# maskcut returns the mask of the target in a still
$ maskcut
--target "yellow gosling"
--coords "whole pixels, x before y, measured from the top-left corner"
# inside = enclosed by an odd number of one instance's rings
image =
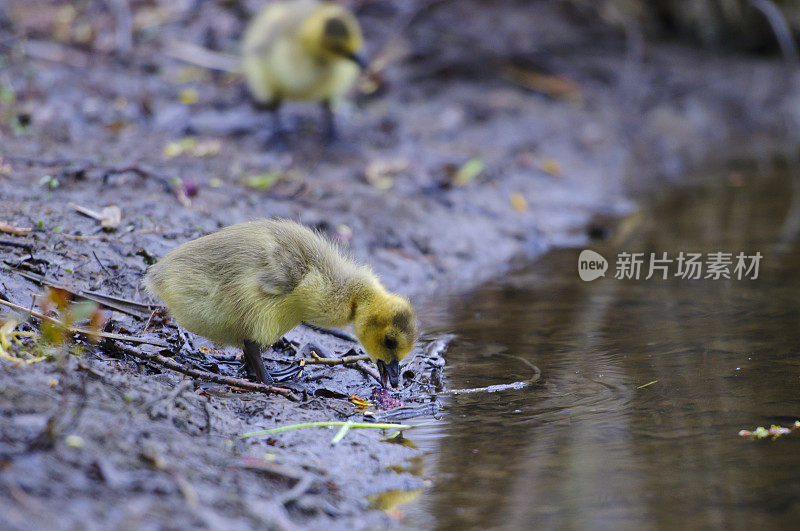
[[[248,369],[251,375],[266,383],[273,381],[260,356],[260,347],[271,345],[287,332],[303,321],[323,327],[342,327],[352,322],[357,336],[372,360],[377,364],[383,385],[398,386],[399,363],[413,347],[417,338],[415,313],[406,297],[387,292],[370,268],[356,263],[324,237],[304,226],[288,220],[259,220],[230,226],[177,247],[148,269],[144,280],[148,292],[164,301],[173,318],[186,329],[222,345],[243,346]]]

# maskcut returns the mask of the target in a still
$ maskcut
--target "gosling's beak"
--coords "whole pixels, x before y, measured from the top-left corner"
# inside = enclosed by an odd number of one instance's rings
[[[391,384],[391,388],[396,388],[398,387],[400,371],[399,370],[399,361],[396,358],[387,365],[383,360],[379,360],[376,362],[380,375],[382,384],[384,388],[389,388],[389,384]]]
[[[347,55],[346,54],[346,58],[354,62],[363,70],[367,69],[368,64],[365,58],[361,55],[357,53],[351,53]]]

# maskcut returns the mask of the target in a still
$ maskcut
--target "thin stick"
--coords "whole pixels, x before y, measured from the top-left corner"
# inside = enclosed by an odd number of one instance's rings
[[[366,375],[371,377],[377,382],[382,385],[382,381],[378,372],[367,365],[362,361],[358,361],[360,362],[356,362],[355,367],[357,369]]]
[[[499,384],[476,388],[455,389],[437,393],[437,396],[448,395],[456,395],[469,394],[483,392],[490,393],[511,390],[517,390],[522,389],[531,385],[539,380],[541,376],[541,370],[536,366],[527,360],[517,356],[511,356],[521,361],[530,367],[535,373],[527,380],[514,382],[507,384]]]
[[[143,360],[153,362],[173,370],[190,376],[233,387],[270,394],[279,394],[293,401],[300,401],[290,389],[278,387],[252,382],[237,378],[223,376],[183,365],[170,358],[157,354],[140,351],[120,343],[118,343],[114,346],[124,353]]]
[[[0,221],[0,232],[1,232],[18,236],[28,236],[31,232],[33,228],[25,227],[19,227]]]
[[[241,61],[239,57],[232,55],[214,51],[191,43],[179,41],[171,41],[164,49],[167,56],[208,69],[238,74],[242,73],[241,66]]]
[[[88,337],[103,337],[103,338],[139,344],[147,344],[164,348],[171,348],[170,344],[159,340],[136,337],[127,335],[110,333],[101,331],[94,331],[68,326],[57,319],[53,318],[31,309],[26,308],[4,300],[0,299],[0,305],[4,306],[27,313],[37,318],[51,323],[71,333],[75,333]]]
[[[348,429],[355,428],[388,429],[408,429],[412,427],[411,425],[390,423],[356,423],[349,421],[319,421],[317,422],[311,422],[295,424],[270,429],[248,432],[237,436],[238,439],[266,435],[297,429],[311,427],[343,427],[347,425]]]
[[[111,276],[111,274],[108,270],[102,263],[94,250],[93,249],[92,253],[97,262],[105,273]]]
[[[313,365],[317,364],[324,365],[342,365],[359,362],[360,361],[365,361],[370,359],[368,355],[361,355],[345,356],[341,358],[322,358],[312,352],[313,359],[300,359],[300,365]]]
[[[151,323],[153,318],[158,310],[154,309],[151,313],[148,319],[145,324],[144,329],[143,327],[142,332],[146,332],[149,327]]]

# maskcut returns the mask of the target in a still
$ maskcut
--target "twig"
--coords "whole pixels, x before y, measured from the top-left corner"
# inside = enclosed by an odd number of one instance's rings
[[[92,250],[92,253],[97,262],[100,266],[101,268],[107,275],[112,276],[110,272],[102,263],[94,250]]]
[[[517,356],[511,356],[521,361],[530,367],[535,373],[527,380],[514,382],[507,384],[499,384],[476,388],[455,389],[437,393],[437,396],[448,395],[457,395],[477,393],[482,392],[491,393],[509,390],[517,390],[522,389],[531,385],[539,380],[541,376],[541,370],[536,366],[527,360]]]
[[[357,369],[366,375],[371,377],[377,382],[382,385],[382,381],[378,372],[367,365],[363,361],[359,361],[353,366]]]
[[[264,430],[249,432],[237,436],[237,439],[266,435],[291,430],[310,427],[342,427],[330,443],[334,444],[338,443],[350,429],[356,428],[379,429],[396,429],[400,430],[412,428],[412,425],[388,423],[357,423],[350,421],[320,421],[316,422],[311,422],[295,424]]]
[[[159,310],[155,309],[154,309],[148,318],[142,331],[143,332],[147,331],[151,323],[153,318],[157,312]]]
[[[341,358],[322,358],[312,352],[312,359],[300,359],[300,365],[312,365],[316,364],[325,365],[343,365],[353,363],[360,361],[365,361],[370,359],[368,355],[359,355],[345,356]]]
[[[17,227],[4,222],[0,221],[0,232],[1,232],[18,236],[28,236],[31,232],[33,228],[27,227]]]
[[[63,64],[77,68],[85,68],[89,63],[88,55],[73,47],[64,46],[50,41],[27,39],[23,42],[23,50],[26,55],[33,58]]]
[[[200,378],[209,381],[243,389],[260,392],[267,394],[279,394],[293,401],[299,400],[290,389],[278,387],[247,381],[242,379],[224,376],[201,370],[185,366],[172,359],[159,354],[143,352],[120,343],[116,343],[115,347],[124,353],[143,360],[153,362],[173,370],[196,378]]]
[[[239,57],[210,50],[206,48],[190,43],[178,41],[170,41],[164,49],[167,56],[198,66],[209,69],[233,73],[242,73],[241,66],[241,62]]]
[[[164,348],[171,348],[170,344],[159,340],[137,337],[100,331],[95,331],[69,326],[58,320],[31,309],[26,308],[4,300],[0,299],[0,305],[4,306],[27,313],[36,318],[47,321],[69,332],[92,338],[100,337],[120,341],[139,344],[147,344]]]

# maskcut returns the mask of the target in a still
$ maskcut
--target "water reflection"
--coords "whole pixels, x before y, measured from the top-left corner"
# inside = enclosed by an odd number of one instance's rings
[[[449,352],[449,381],[453,387],[470,387],[527,378],[527,368],[499,352],[526,357],[542,369],[546,384],[527,391],[453,398],[429,466],[435,484],[423,497],[420,514],[410,514],[409,523],[447,528],[482,527],[524,528],[533,527],[626,528],[649,526],[733,527],[795,523],[800,515],[800,439],[795,435],[780,440],[755,442],[738,438],[738,429],[773,423],[788,424],[800,416],[800,305],[800,256],[796,238],[786,238],[793,214],[790,177],[783,171],[766,177],[726,173],[707,185],[659,197],[638,219],[641,225],[616,246],[593,247],[612,261],[607,278],[586,284],[578,279],[576,265],[579,249],[554,252],[528,270],[453,303],[450,314],[461,339]],[[619,250],[652,253],[690,251],[760,252],[764,256],[758,280],[615,280],[613,258]]]

